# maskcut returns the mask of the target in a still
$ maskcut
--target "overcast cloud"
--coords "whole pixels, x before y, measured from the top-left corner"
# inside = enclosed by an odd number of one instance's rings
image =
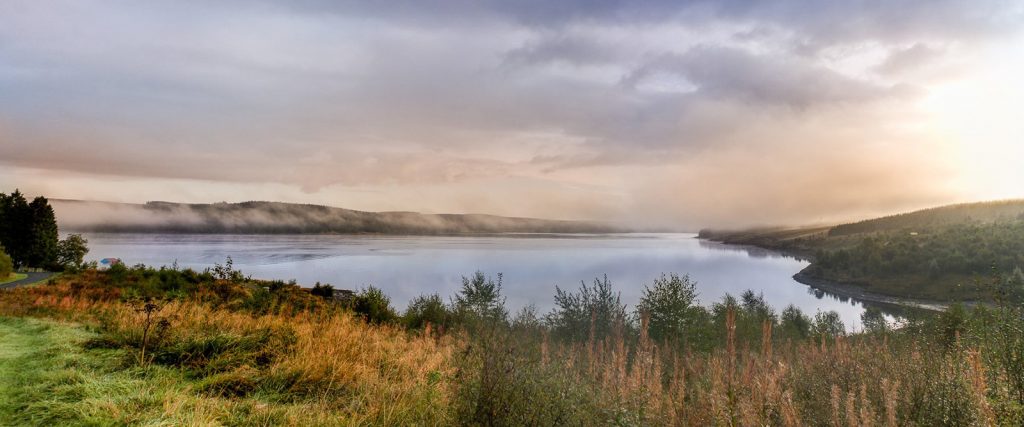
[[[1,1],[0,6],[0,191],[16,188],[57,197],[126,201],[167,200],[205,202],[255,199],[306,202],[369,210],[418,210],[614,220],[685,227],[821,222],[985,197],[1017,196],[1013,179],[1024,178],[1007,158],[1024,154],[1005,141],[1019,130],[1015,120],[982,124],[1003,133],[974,133],[977,120],[951,130],[949,99],[978,103],[974,110],[1013,108],[1019,85],[1012,71],[1024,69],[1020,45],[1024,6],[1017,1],[483,1],[449,0],[373,2],[301,1]],[[982,100],[950,97],[971,85],[1003,86]]]

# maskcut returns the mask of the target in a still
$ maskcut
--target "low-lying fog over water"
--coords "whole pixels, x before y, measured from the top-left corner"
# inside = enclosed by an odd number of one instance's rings
[[[850,328],[858,325],[863,306],[855,301],[841,301],[794,281],[791,276],[806,266],[807,262],[762,250],[721,245],[696,239],[694,234],[543,235],[470,237],[432,236],[260,235],[95,234],[87,234],[90,250],[87,260],[115,257],[130,265],[141,263],[156,266],[176,264],[201,270],[232,257],[235,267],[253,278],[295,280],[308,288],[318,281],[332,284],[336,288],[356,290],[371,284],[384,290],[397,310],[403,310],[410,299],[421,294],[439,293],[446,299],[461,288],[461,277],[479,270],[491,276],[503,273],[503,291],[511,312],[534,303],[542,314],[552,309],[555,286],[577,290],[582,279],[589,283],[606,274],[631,310],[638,300],[643,288],[662,273],[688,274],[697,281],[700,303],[708,306],[729,292],[737,296],[748,288],[762,293],[778,314],[787,304],[794,304],[812,317],[818,310],[837,310]]]

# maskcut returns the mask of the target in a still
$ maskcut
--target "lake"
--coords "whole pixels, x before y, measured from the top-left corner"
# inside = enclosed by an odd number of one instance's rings
[[[471,236],[232,235],[128,234],[87,234],[90,250],[87,260],[115,257],[130,265],[141,263],[153,266],[176,264],[200,270],[232,257],[235,267],[253,278],[295,280],[307,288],[316,282],[329,283],[337,288],[357,290],[371,284],[385,291],[396,308],[402,311],[409,300],[421,294],[438,293],[447,299],[461,288],[461,277],[479,270],[489,275],[503,274],[503,289],[510,312],[532,303],[544,314],[552,308],[555,287],[578,289],[581,280],[591,282],[606,275],[621,294],[623,302],[633,307],[645,286],[663,273],[689,274],[696,281],[701,303],[707,306],[729,292],[737,296],[748,288],[761,293],[777,311],[792,303],[811,316],[818,311],[836,310],[849,328],[857,327],[863,308],[860,303],[823,294],[793,280],[791,276],[806,266],[807,262],[765,250],[724,245],[697,239],[693,234],[534,235]]]

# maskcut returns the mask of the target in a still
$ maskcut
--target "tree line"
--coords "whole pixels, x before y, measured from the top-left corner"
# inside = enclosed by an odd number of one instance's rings
[[[837,250],[819,250],[815,256],[814,266],[809,272],[818,277],[843,281],[875,284],[879,286],[900,281],[918,283],[926,287],[918,290],[932,294],[986,299],[991,298],[986,292],[996,291],[1007,294],[1015,300],[1024,302],[1024,219],[1011,221],[955,225],[925,229],[918,232],[900,231],[877,233],[864,238],[854,245]],[[967,290],[962,281],[968,277],[984,277],[993,275],[1001,277],[998,289]],[[957,287],[962,294],[953,294]]]
[[[638,304],[632,310],[623,302],[607,277],[595,279],[591,285],[583,281],[576,290],[557,288],[554,298],[555,307],[548,313],[540,314],[534,306],[527,306],[515,313],[507,311],[501,289],[501,274],[494,279],[477,272],[464,278],[461,290],[447,304],[439,294],[423,295],[413,299],[403,314],[390,307],[390,300],[378,289],[370,287],[355,295],[354,312],[372,323],[398,323],[410,329],[422,329],[428,325],[442,329],[491,330],[495,327],[528,330],[564,343],[581,343],[611,339],[616,336],[635,341],[643,329],[653,341],[678,351],[711,351],[723,338],[729,312],[734,314],[736,336],[754,341],[759,340],[766,324],[775,329],[777,339],[805,340],[829,340],[848,333],[837,311],[828,311],[809,316],[791,304],[778,314],[765,300],[763,295],[747,290],[737,297],[728,294],[709,306],[700,305],[695,283],[688,275],[667,274],[657,278],[649,285],[645,286]],[[871,308],[861,318],[865,329],[874,331],[885,330],[889,327],[881,311]],[[318,294],[326,297],[329,293],[320,293],[330,285],[320,285]]]
[[[10,194],[0,193],[0,253],[6,254],[15,268],[40,268],[54,270],[61,270],[80,267],[88,250],[86,239],[80,235],[72,234],[61,240],[59,236],[59,230],[54,211],[45,197],[39,196],[30,201],[18,190]]]

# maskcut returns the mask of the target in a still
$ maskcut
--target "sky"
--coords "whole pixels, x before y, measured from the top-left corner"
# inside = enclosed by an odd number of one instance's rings
[[[254,1],[175,1],[0,0],[0,190],[63,198],[132,202],[159,200],[200,203],[263,200],[322,204],[371,211],[403,210],[617,221],[638,225],[686,228],[829,223],[955,202],[1024,197],[1024,82],[1024,2],[984,0],[657,1],[582,0]]]

